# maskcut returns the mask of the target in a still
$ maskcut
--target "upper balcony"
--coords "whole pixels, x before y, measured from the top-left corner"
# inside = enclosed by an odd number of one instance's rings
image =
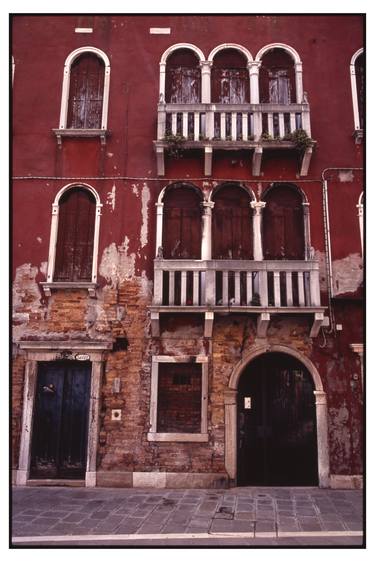
[[[232,44],[219,45],[209,55],[207,61],[199,48],[189,44],[179,44],[171,47],[163,54],[160,64],[160,94],[157,112],[157,137],[154,143],[157,159],[157,171],[160,176],[165,175],[165,153],[181,156],[185,150],[200,149],[204,151],[204,175],[212,176],[212,156],[214,150],[248,150],[252,155],[252,175],[258,177],[261,173],[262,153],[266,150],[280,150],[295,151],[299,166],[298,172],[301,177],[307,175],[315,141],[311,140],[310,109],[302,82],[302,62],[294,49],[284,44],[272,44],[261,49],[254,60],[249,51],[240,45]]]
[[[162,177],[165,173],[164,152],[179,152],[198,148],[204,150],[204,175],[208,176],[212,175],[212,154],[214,150],[252,150],[252,176],[260,176],[263,150],[294,150],[299,157],[299,176],[307,176],[314,143],[311,139],[310,116],[310,105],[306,103],[285,105],[281,104],[228,104],[208,103],[192,104],[158,103],[158,126],[157,139],[154,143],[157,159],[157,174]]]

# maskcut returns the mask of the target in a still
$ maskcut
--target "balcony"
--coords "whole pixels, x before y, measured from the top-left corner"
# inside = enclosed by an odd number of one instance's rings
[[[211,337],[214,318],[214,314],[245,313],[257,315],[257,331],[259,337],[265,337],[271,315],[280,314],[307,314],[313,318],[309,337],[316,337],[323,322],[324,307],[320,305],[319,267],[318,261],[279,261],[217,260],[166,260],[158,258],[154,260],[154,296],[151,308],[151,318],[153,335],[158,337],[160,313],[201,313],[205,315],[204,337]]]
[[[277,104],[184,104],[158,103],[158,122],[157,139],[154,143],[157,159],[157,172],[160,177],[165,175],[164,154],[177,146],[178,150],[200,149],[204,150],[204,174],[208,176],[212,175],[212,154],[214,150],[252,150],[252,176],[260,176],[263,150],[295,150],[300,156],[299,176],[307,176],[313,148],[315,141],[310,141],[309,146],[297,147],[291,136],[298,130],[304,130],[309,138],[311,136],[309,103],[305,102],[300,104],[281,105]]]

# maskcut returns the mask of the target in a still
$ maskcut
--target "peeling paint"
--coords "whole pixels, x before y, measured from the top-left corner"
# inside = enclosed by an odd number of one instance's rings
[[[139,192],[138,188],[136,184],[132,184],[132,191],[137,197],[139,196]]]
[[[112,213],[115,209],[116,197],[116,188],[115,184],[114,184],[111,191],[107,192],[107,199],[106,204],[112,207]]]
[[[25,263],[17,268],[13,285],[13,308],[14,312],[13,316],[14,324],[13,335],[15,342],[19,339],[23,329],[22,325],[28,322],[32,313],[40,313],[42,310],[41,299],[41,295],[38,284],[35,279],[38,272],[38,267],[33,266],[29,263]]]
[[[358,254],[352,254],[340,260],[335,260],[332,265],[333,285],[334,294],[354,292],[359,288],[363,280],[363,264],[361,256]]]
[[[141,246],[142,248],[146,246],[148,241],[148,204],[150,200],[150,192],[148,187],[146,183],[144,183],[142,189],[142,207],[141,211],[142,217],[142,223],[140,236]]]
[[[47,277],[47,273],[48,263],[46,260],[45,262],[41,262],[39,269],[39,271]]]
[[[319,262],[319,277],[320,287],[321,291],[326,292],[328,291],[328,283],[326,269],[327,271],[326,258],[326,254],[317,250],[316,250],[312,247],[311,246],[311,250],[313,258]]]
[[[125,237],[123,244],[118,246],[114,243],[104,249],[99,269],[99,273],[109,282],[111,282],[112,287],[116,287],[125,280],[134,277],[135,273],[135,263],[136,255],[133,253],[128,256],[129,238]]]
[[[339,181],[343,183],[349,182],[353,182],[354,180],[354,175],[352,170],[346,171],[341,170],[338,174]]]
[[[146,273],[143,269],[141,275],[141,295],[149,299],[152,299],[152,293],[153,285],[152,281],[148,280]]]
[[[36,240],[40,243],[42,243],[42,238],[41,237],[37,237]]]

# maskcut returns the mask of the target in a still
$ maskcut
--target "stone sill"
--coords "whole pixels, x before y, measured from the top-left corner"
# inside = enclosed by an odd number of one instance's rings
[[[40,285],[41,285],[45,295],[47,297],[51,296],[51,290],[68,290],[83,289],[88,291],[90,297],[96,297],[96,292],[97,284],[92,282],[41,282]]]
[[[84,129],[63,128],[59,129],[51,129],[56,136],[58,145],[62,144],[62,137],[79,138],[94,138],[99,137],[102,145],[106,145],[106,138],[108,135],[108,129]]]
[[[206,306],[198,306],[192,305],[182,306],[152,305],[148,307],[151,312],[168,313],[197,313],[212,312],[225,314],[236,313],[249,313],[258,314],[262,313],[279,314],[308,314],[325,311],[327,307],[320,306],[290,307],[252,306],[241,306],[237,305],[227,306],[218,305]]]
[[[195,433],[197,434],[189,433],[155,433],[149,432],[147,435],[147,440],[155,442],[208,442],[208,433]]]

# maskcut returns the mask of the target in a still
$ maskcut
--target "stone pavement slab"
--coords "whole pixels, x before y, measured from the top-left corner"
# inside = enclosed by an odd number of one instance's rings
[[[155,537],[168,535],[168,540],[174,541],[173,535],[188,536],[206,534],[212,542],[215,534],[241,535],[245,545],[250,538],[279,539],[284,532],[296,535],[287,538],[311,540],[315,545],[317,538],[330,545],[330,540],[349,539],[355,541],[362,530],[362,490],[324,490],[317,488],[264,488],[250,487],[225,490],[135,489],[36,487],[15,487],[12,494],[12,533],[16,540],[27,541],[27,537],[36,537],[39,542],[45,537],[74,537],[79,541],[89,536],[104,537],[132,536],[132,541],[137,541],[137,536]],[[333,532],[338,532],[339,536],[333,537]]]

